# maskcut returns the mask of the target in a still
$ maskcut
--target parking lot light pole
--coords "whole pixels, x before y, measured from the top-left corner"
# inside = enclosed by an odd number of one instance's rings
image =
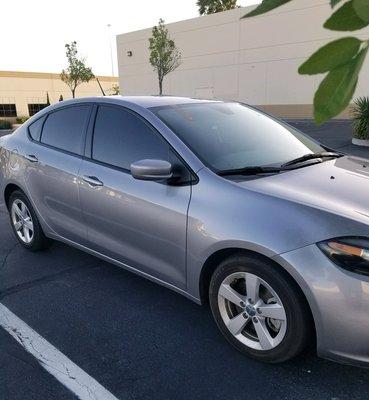
[[[111,64],[112,76],[114,76],[114,69],[113,54],[113,50],[111,40],[111,30],[112,26],[111,24],[107,24],[108,32],[109,43],[110,49]]]

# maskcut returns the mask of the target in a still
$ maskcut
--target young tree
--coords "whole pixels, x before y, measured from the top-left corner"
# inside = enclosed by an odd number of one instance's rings
[[[237,0],[198,0],[197,3],[197,7],[198,5],[200,15],[211,14],[215,13],[229,10],[237,8]]]
[[[176,69],[181,63],[181,53],[176,47],[174,41],[170,39],[168,31],[164,23],[164,20],[160,19],[159,24],[152,29],[152,36],[149,40],[150,62],[156,72],[157,72],[159,84],[159,94],[162,95],[163,80],[165,76]]]
[[[91,69],[85,65],[85,58],[78,58],[77,43],[74,41],[69,44],[65,44],[66,50],[66,55],[68,62],[68,68],[62,71],[61,75],[61,80],[70,88],[73,98],[75,98],[75,93],[77,88],[80,84],[85,82],[89,82],[94,76]]]
[[[336,116],[348,106],[354,95],[361,69],[369,49],[369,41],[353,36],[349,36],[330,42],[322,47],[300,66],[299,74],[312,75],[325,73],[326,75],[315,94],[314,101],[314,114],[316,123],[322,123]],[[333,11],[331,16],[324,24],[324,28],[335,31],[354,31],[359,30],[369,25],[369,0],[330,0],[331,9],[339,5],[338,9]],[[270,11],[293,0],[263,0],[261,4],[242,18],[253,17]]]
[[[120,89],[119,84],[113,84],[110,90],[112,96],[113,95],[119,95],[120,93]]]

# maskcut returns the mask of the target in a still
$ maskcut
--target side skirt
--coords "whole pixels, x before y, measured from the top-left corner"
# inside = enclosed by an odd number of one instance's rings
[[[199,305],[201,305],[201,300],[198,298],[190,294],[182,289],[177,287],[151,275],[137,269],[98,252],[87,247],[79,244],[57,235],[53,234],[47,235],[52,239],[59,241],[76,248],[80,250],[90,254],[119,267],[143,277],[158,284],[174,291],[184,296],[193,301]]]

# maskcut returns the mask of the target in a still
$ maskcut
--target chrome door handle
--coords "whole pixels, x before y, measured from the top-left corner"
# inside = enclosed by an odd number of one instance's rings
[[[88,184],[93,187],[101,187],[103,186],[103,182],[102,182],[97,178],[93,176],[84,176],[83,175],[82,180]]]
[[[38,162],[38,158],[34,155],[24,155],[24,158],[33,163],[37,163]]]

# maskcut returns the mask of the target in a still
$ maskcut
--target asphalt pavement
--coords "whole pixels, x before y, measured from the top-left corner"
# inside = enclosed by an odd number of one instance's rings
[[[30,253],[18,245],[12,233],[5,208],[0,206],[0,302],[119,399],[159,400],[172,399],[241,399],[317,399],[342,400],[367,399],[369,391],[369,370],[328,362],[317,357],[313,349],[309,349],[297,359],[281,365],[265,365],[242,356],[227,344],[218,331],[207,306],[202,307],[167,289],[70,247],[56,242],[49,250],[38,253]],[[6,332],[0,328],[0,400],[72,399],[77,398],[50,374]],[[306,131],[310,128],[305,121],[295,122]],[[334,139],[328,133],[320,132],[327,141]],[[346,142],[339,150],[350,148]],[[339,125],[328,129],[342,129]],[[318,133],[310,126],[313,135]]]

